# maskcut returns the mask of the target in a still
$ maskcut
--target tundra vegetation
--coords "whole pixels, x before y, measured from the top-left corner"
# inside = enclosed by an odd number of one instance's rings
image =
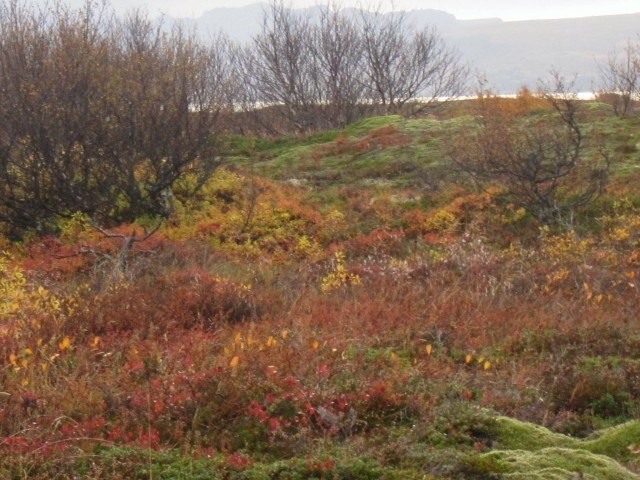
[[[91,4],[78,11],[58,7],[42,13],[10,1],[0,9],[0,252],[0,479],[190,478],[239,479],[640,479],[640,212],[640,118],[615,115],[609,102],[617,90],[597,101],[578,101],[558,73],[534,93],[524,87],[515,98],[500,98],[485,90],[472,100],[421,104],[407,88],[363,105],[359,90],[376,85],[367,75],[350,76],[349,69],[367,69],[364,44],[351,45],[351,38],[378,38],[390,25],[375,14],[350,22],[331,9],[303,30],[321,70],[322,97],[306,100],[280,98],[258,110],[243,107],[263,100],[243,72],[251,66],[267,74],[267,63],[240,61],[287,38],[269,29],[300,26],[280,4],[272,4],[253,49],[245,51],[222,38],[209,50],[183,31],[160,31],[140,13],[122,20]],[[335,79],[327,71],[344,47],[363,62],[338,65]],[[404,45],[424,41],[429,32],[394,40]],[[435,36],[436,52],[447,51]]]

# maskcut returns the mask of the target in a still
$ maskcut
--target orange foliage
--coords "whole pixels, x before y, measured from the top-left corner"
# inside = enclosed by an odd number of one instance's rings
[[[249,216],[246,192],[235,190],[245,179],[227,171],[191,209],[184,209],[155,235],[131,252],[131,269],[115,282],[100,269],[99,255],[59,257],[88,244],[98,253],[117,254],[117,244],[91,235],[71,240],[36,238],[7,262],[5,277],[21,268],[13,283],[4,281],[19,298],[30,300],[21,317],[13,301],[0,318],[0,382],[11,397],[0,405],[0,453],[54,452],[52,441],[64,451],[90,451],[102,441],[154,449],[190,444],[196,452],[224,452],[232,468],[247,469],[251,459],[235,452],[274,449],[296,456],[307,445],[397,426],[398,420],[430,428],[436,409],[453,401],[482,406],[530,420],[555,422],[562,429],[569,419],[586,418],[592,408],[600,408],[604,417],[621,414],[597,395],[606,386],[630,403],[640,399],[635,362],[609,362],[608,357],[629,357],[640,349],[634,318],[638,310],[640,221],[629,203],[599,219],[602,230],[590,233],[549,231],[513,223],[510,206],[498,203],[490,192],[470,194],[457,186],[439,194],[439,208],[406,210],[384,195],[349,186],[340,191],[341,208],[326,212],[297,189],[261,182],[260,201]],[[583,382],[585,363],[596,361],[600,370]],[[62,314],[49,310],[52,298],[66,299]],[[332,471],[332,462],[309,460],[315,470]],[[397,134],[389,128],[371,135],[368,142]],[[130,232],[133,225],[123,225],[119,231]],[[18,319],[25,327],[15,334]]]

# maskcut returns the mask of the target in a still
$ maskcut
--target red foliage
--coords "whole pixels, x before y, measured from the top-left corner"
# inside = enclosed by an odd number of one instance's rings
[[[227,279],[215,277],[200,269],[195,268],[187,271],[179,271],[157,278],[154,283],[141,282],[128,286],[109,290],[92,298],[75,320],[96,335],[125,330],[148,331],[152,326],[164,333],[176,328],[213,330],[228,322],[239,322],[252,318],[256,315],[256,308],[251,291],[241,285]]]
[[[397,146],[404,146],[411,143],[411,138],[407,135],[400,133],[396,127],[392,125],[388,125],[367,133],[363,138],[355,140],[347,140],[343,135],[336,138],[333,143],[319,147],[312,152],[312,159],[317,161],[326,156],[337,156],[346,154],[355,155],[361,155],[374,150],[380,150]]]
[[[375,229],[364,235],[359,236],[347,242],[346,246],[347,251],[354,255],[359,256],[381,254],[395,254],[399,253],[403,245],[403,241],[405,238],[405,232],[398,229],[392,229],[380,228]]]

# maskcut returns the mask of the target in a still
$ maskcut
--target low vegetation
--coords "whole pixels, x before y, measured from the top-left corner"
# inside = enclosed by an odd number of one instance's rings
[[[452,138],[467,132],[474,112],[473,103],[452,105],[437,118],[376,117],[327,134],[282,140],[230,136],[225,139],[227,162],[194,194],[189,174],[175,182],[173,213],[155,234],[143,238],[156,222],[145,217],[116,228],[110,239],[91,226],[91,219],[79,214],[60,220],[55,236],[30,235],[15,243],[3,238],[0,262],[0,436],[1,478],[203,478],[268,479],[337,478],[438,479],[639,478],[640,346],[638,289],[640,284],[637,118],[616,118],[605,105],[580,103],[579,117],[586,139],[583,158],[604,150],[612,159],[607,189],[589,204],[578,206],[562,222],[548,221],[504,193],[508,185],[497,181],[478,189],[448,169],[447,150]],[[522,118],[548,114],[535,102],[518,113]],[[133,243],[121,268],[121,242],[133,236],[143,241]],[[555,192],[562,201],[583,186],[569,183]],[[509,110],[526,101],[521,97],[496,104]]]
[[[454,95],[466,70],[432,30],[404,36],[402,24],[374,13],[349,22],[340,11],[324,11],[314,28],[275,1],[253,46],[262,47],[263,63],[253,65],[268,77],[270,53],[291,52],[291,68],[328,66],[339,46],[351,46],[361,69],[342,84],[317,73],[288,89],[262,80],[276,90],[256,93],[257,85],[232,88],[243,64],[226,62],[244,53],[220,37],[210,50],[182,31],[163,32],[139,13],[118,21],[90,2],[79,12],[55,4],[46,15],[13,1],[0,8],[0,91],[0,157],[0,479],[155,478],[284,479],[640,479],[640,212],[640,132],[633,94],[618,116],[607,103],[579,101],[559,73],[538,95],[524,89],[512,100],[483,91],[475,100],[440,102],[440,89],[426,105],[416,101],[417,92],[432,84],[427,59],[439,59],[441,88]],[[389,72],[416,67],[393,86],[366,68],[385,39],[410,51],[431,45],[436,57],[400,56]],[[320,81],[311,97],[278,97],[311,86]],[[243,109],[237,100],[272,104],[260,109]],[[291,28],[293,43],[269,43]],[[314,41],[294,49],[309,30]]]

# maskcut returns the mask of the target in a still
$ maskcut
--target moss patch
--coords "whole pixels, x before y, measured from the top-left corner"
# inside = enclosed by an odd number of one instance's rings
[[[507,450],[523,450],[534,451],[549,447],[558,447],[577,448],[578,440],[561,434],[554,433],[547,429],[541,426],[524,422],[508,417],[498,417],[496,420],[497,431],[496,448]]]
[[[631,460],[634,455],[629,447],[640,442],[640,421],[636,420],[599,431],[586,439],[578,439],[552,432],[543,427],[506,417],[497,417],[496,424],[494,450],[478,457],[478,464],[492,465],[492,472],[501,474],[499,478],[529,480],[547,479],[552,480],[569,480],[577,478],[619,480],[640,479],[639,475],[632,473],[619,463]]]
[[[536,451],[516,450],[492,451],[480,457],[493,460],[498,467],[503,471],[501,478],[507,479],[530,480],[570,480],[578,478],[598,480],[602,479],[613,480],[639,480],[640,476],[631,472],[609,457],[578,449],[551,447]]]
[[[496,446],[501,449],[510,450],[523,450],[534,451],[550,447],[559,447],[585,450],[593,453],[605,455],[621,461],[629,460],[633,455],[629,448],[631,445],[640,443],[640,421],[634,420],[621,425],[601,430],[584,440],[577,439],[564,435],[554,433],[543,427],[506,417],[498,417],[497,424]]]
[[[601,430],[595,433],[582,443],[583,448],[593,452],[609,456],[624,461],[629,460],[637,456],[632,453],[629,447],[640,443],[640,420],[635,420],[620,425]]]

